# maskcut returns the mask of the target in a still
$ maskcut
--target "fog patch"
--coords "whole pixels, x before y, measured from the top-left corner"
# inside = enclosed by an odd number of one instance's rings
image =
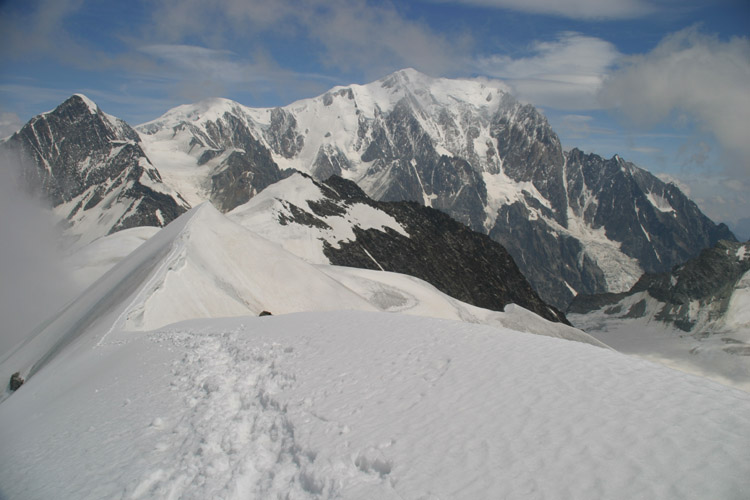
[[[72,298],[75,289],[62,263],[61,233],[51,211],[41,200],[32,198],[20,187],[17,174],[19,168],[0,158],[0,357],[12,349],[36,326],[56,311]]]

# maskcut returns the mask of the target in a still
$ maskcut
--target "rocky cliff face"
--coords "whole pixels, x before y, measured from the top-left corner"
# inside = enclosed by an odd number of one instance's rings
[[[178,192],[166,185],[143,151],[139,135],[123,121],[105,114],[92,102],[80,95],[74,95],[52,111],[35,117],[18,132],[0,144],[0,154],[4,160],[17,168],[25,188],[42,196],[50,202],[58,214],[66,219],[73,227],[69,233],[86,242],[100,236],[131,227],[149,225],[162,227],[186,210],[188,205]]]
[[[606,160],[596,155],[587,155],[575,149],[568,154],[565,171],[570,211],[592,227],[603,228],[607,238],[620,242],[623,253],[636,259],[646,272],[657,272],[671,269],[671,267],[697,255],[698,251],[711,246],[721,239],[735,239],[725,225],[715,225],[674,184],[666,184],[648,172],[618,157]]]
[[[531,106],[518,103],[498,81],[435,79],[411,70],[402,70],[372,84],[338,87],[321,96],[274,109],[251,109],[226,100],[214,100],[176,108],[158,119],[138,127],[147,143],[176,140],[195,159],[207,154],[218,159],[230,146],[245,151],[267,151],[282,171],[292,168],[323,180],[334,174],[356,182],[371,198],[384,201],[411,201],[441,210],[457,220],[503,244],[545,300],[564,308],[577,293],[626,292],[644,271],[666,271],[721,239],[735,239],[725,226],[713,224],[677,189],[618,157],[607,159],[574,150],[566,154],[544,116]],[[263,163],[266,177],[279,176],[268,163]],[[258,142],[242,142],[248,135]],[[200,137],[212,136],[211,145]]]
[[[730,307],[738,310],[750,308],[750,302],[739,296],[747,288],[750,280],[750,243],[720,241],[717,245],[703,251],[696,257],[666,273],[645,274],[628,292],[576,297],[569,308],[570,313],[585,314],[595,311],[601,311],[614,318],[646,318],[672,325],[686,332],[703,333],[722,330]]]

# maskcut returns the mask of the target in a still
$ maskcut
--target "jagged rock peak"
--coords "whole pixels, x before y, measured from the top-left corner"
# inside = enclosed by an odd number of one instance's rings
[[[59,217],[68,220],[70,240],[84,244],[100,236],[131,227],[149,225],[163,227],[189,207],[178,191],[163,182],[160,174],[142,149],[142,142],[137,132],[124,121],[103,112],[92,100],[81,94],[75,94],[53,110],[34,117],[15,134],[0,144],[0,157],[16,169],[15,175],[21,180],[24,188],[47,199]]]
[[[85,111],[93,115],[98,114],[102,112],[97,103],[85,95],[80,93],[74,93],[53,109],[42,113],[32,118],[32,120],[47,116],[59,112],[60,110],[69,109],[80,111]]]
[[[114,140],[140,142],[140,138],[133,128],[124,121],[106,113],[92,100],[83,94],[76,93],[52,110],[33,117],[27,125],[33,126],[40,121],[47,123],[46,127],[62,128],[80,125],[97,126],[101,140]]]

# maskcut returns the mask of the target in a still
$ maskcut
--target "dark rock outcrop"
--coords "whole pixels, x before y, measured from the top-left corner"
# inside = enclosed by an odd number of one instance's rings
[[[20,372],[14,372],[10,378],[9,385],[9,391],[14,392],[20,388],[25,382],[25,381],[20,374]]]
[[[473,231],[441,211],[410,202],[380,202],[372,200],[353,182],[334,176],[318,185],[326,197],[323,201],[308,202],[309,211],[296,207],[306,216],[294,219],[296,223],[317,227],[310,219],[321,218],[346,212],[345,207],[360,203],[369,205],[393,217],[407,231],[408,237],[394,230],[364,229],[353,225],[355,237],[352,241],[340,241],[336,247],[326,243],[324,251],[331,264],[401,273],[417,277],[430,283],[443,292],[462,301],[488,309],[502,311],[507,304],[514,303],[534,312],[547,319],[568,324],[564,314],[542,300],[519,270],[509,253],[499,244],[486,235]]]

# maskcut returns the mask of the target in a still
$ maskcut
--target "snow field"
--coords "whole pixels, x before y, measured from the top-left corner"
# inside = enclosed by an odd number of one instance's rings
[[[593,346],[465,323],[392,314],[344,311],[182,322],[150,333],[113,332],[103,346],[70,363],[42,372],[0,406],[0,483],[7,498],[487,498],[701,498],[740,498],[750,487],[746,438],[750,428],[750,396],[706,380]]]

